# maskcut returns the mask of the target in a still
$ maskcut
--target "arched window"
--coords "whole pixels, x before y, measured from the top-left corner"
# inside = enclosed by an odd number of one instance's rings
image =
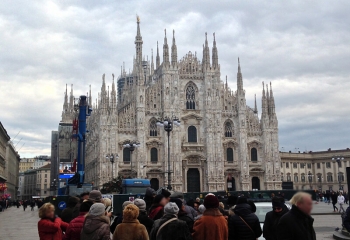
[[[232,125],[231,122],[226,122],[225,125],[225,137],[232,137],[233,133]]]
[[[158,161],[158,149],[156,148],[151,148],[150,152],[151,158],[151,162],[153,163],[157,163]]]
[[[339,183],[344,182],[344,174],[341,172],[339,172],[338,175],[338,179]]]
[[[130,163],[130,149],[128,148],[124,148],[123,151],[123,162],[126,163]]]
[[[320,174],[317,174],[317,182],[321,183],[322,181],[322,174],[318,173]]]
[[[197,130],[195,126],[189,126],[188,131],[188,142],[197,142]]]
[[[152,119],[150,123],[150,127],[149,125],[150,131],[150,136],[157,136],[157,127],[156,123],[157,123],[155,119]]]
[[[304,172],[302,175],[301,173],[301,182],[305,182],[306,180]]]
[[[251,161],[257,161],[258,159],[257,149],[256,148],[252,148],[251,151]]]
[[[308,181],[311,182],[312,182],[312,178],[313,176],[309,170],[308,177]]]
[[[227,148],[227,162],[231,162],[232,163],[234,159],[233,150],[232,148]]]
[[[186,109],[196,109],[195,98],[195,86],[191,83],[189,83],[186,89]]]
[[[294,182],[296,182],[297,184],[298,180],[298,175],[296,174],[294,174]]]
[[[281,173],[281,180],[283,183],[284,180],[283,173]]]
[[[332,173],[327,173],[327,182],[333,182],[333,178]]]
[[[291,182],[291,177],[290,173],[287,173],[287,182]]]

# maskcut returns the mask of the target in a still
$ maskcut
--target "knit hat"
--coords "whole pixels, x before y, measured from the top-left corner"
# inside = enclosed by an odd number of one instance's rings
[[[160,194],[158,195],[154,198],[153,204],[154,203],[155,204],[159,204],[164,197],[164,196]]]
[[[122,206],[123,211],[127,205],[134,204],[130,201],[125,201],[122,205]]]
[[[249,203],[247,201],[247,198],[245,197],[239,197],[237,200],[236,205],[245,203]]]
[[[199,206],[198,210],[202,215],[206,209],[204,205],[203,204]]]
[[[89,194],[89,200],[95,202],[101,202],[102,198],[101,192],[97,190],[92,190]]]
[[[207,195],[204,200],[204,205],[206,209],[211,208],[218,208],[219,206],[219,201],[217,197],[213,195]]]
[[[272,204],[273,208],[282,208],[285,204],[284,205],[285,200],[281,197],[273,197],[272,200]]]
[[[165,189],[162,189],[161,194],[166,198],[170,197],[171,193]]]
[[[176,203],[170,202],[166,204],[164,208],[164,214],[175,215],[173,214],[177,215],[179,211],[179,209]]]
[[[227,201],[227,205],[233,206],[236,205],[237,199],[239,197],[235,196],[231,196],[233,195],[229,196]]]
[[[89,215],[94,216],[100,216],[104,214],[105,212],[105,208],[104,204],[100,203],[96,203],[92,205],[89,211]]]
[[[155,195],[156,195],[156,191],[153,189],[149,187],[146,189],[146,191],[145,196],[152,197]]]
[[[175,198],[184,199],[184,196],[182,192],[175,192],[170,195],[171,198]]]
[[[176,204],[180,210],[181,208],[182,210],[183,203],[180,199],[176,198],[172,198],[171,197],[170,202],[176,203]]]
[[[139,208],[133,204],[128,204],[130,205],[127,205],[123,211],[123,222],[124,220],[127,221],[131,221],[137,219],[139,214]]]
[[[79,212],[89,212],[90,209],[93,204],[91,201],[86,201],[82,203],[81,204],[79,210]]]
[[[146,209],[146,204],[144,200],[142,199],[135,199],[134,204],[138,207],[140,211],[145,211]]]

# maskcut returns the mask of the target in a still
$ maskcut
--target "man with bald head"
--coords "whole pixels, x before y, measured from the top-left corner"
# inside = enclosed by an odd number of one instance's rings
[[[294,195],[290,201],[292,205],[292,209],[282,217],[279,221],[277,228],[277,239],[282,240],[316,240],[315,232],[313,226],[314,219],[310,216],[312,208],[312,199],[310,194],[303,192],[299,192]]]

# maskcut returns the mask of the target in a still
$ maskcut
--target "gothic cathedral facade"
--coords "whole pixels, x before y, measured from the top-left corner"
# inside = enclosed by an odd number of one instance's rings
[[[163,46],[163,57],[161,62],[157,43],[156,59],[154,64],[152,55],[151,61],[145,60],[142,54],[142,39],[139,19],[137,25],[137,34],[135,39],[136,53],[133,63],[133,69],[128,74],[123,66],[116,85],[113,76],[111,90],[106,85],[105,74],[102,78],[102,88],[95,103],[92,102],[90,89],[89,102],[93,107],[92,115],[88,120],[89,133],[86,137],[85,181],[100,187],[114,176],[150,178],[153,189],[167,185],[168,153],[170,155],[171,185],[175,191],[189,192],[231,190],[281,190],[280,172],[281,162],[278,143],[278,125],[272,88],[263,84],[262,95],[262,112],[259,120],[256,102],[253,108],[247,106],[240,64],[238,60],[237,91],[233,91],[220,79],[220,66],[218,60],[218,52],[214,35],[211,57],[206,34],[202,61],[197,58],[196,54],[189,52],[179,61],[174,33],[173,34],[170,54],[166,31]],[[181,125],[173,128],[169,138],[170,152],[168,152],[168,133],[157,126],[157,120],[175,116],[181,121]],[[129,141],[137,141],[141,146],[132,152],[122,146]],[[111,154],[118,155],[113,165],[106,156]]]

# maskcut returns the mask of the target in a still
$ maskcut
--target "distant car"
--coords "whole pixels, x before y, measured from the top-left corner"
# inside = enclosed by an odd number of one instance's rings
[[[262,230],[264,225],[266,213],[272,211],[272,202],[255,202],[256,208],[256,215],[259,219],[260,224],[261,228]],[[285,203],[288,209],[291,209],[291,207],[289,203]],[[259,240],[264,240],[266,239],[262,236],[257,239]]]

